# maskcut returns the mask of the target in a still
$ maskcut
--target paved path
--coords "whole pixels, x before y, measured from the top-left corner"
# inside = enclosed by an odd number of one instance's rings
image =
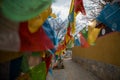
[[[55,78],[53,79],[52,78],[49,74],[48,76],[48,79],[47,80],[98,80],[94,75],[87,71],[86,71],[80,67],[80,65],[76,63],[71,60],[64,60],[64,63],[65,69],[53,70],[54,76],[53,78]]]

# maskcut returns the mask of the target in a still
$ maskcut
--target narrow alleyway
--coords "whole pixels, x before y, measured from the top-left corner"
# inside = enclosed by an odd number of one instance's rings
[[[98,79],[91,73],[87,71],[80,67],[81,66],[73,61],[72,60],[72,59],[69,60],[64,60],[64,63],[65,69],[53,70],[53,75],[54,73],[53,77],[54,79],[53,80],[100,80]],[[49,75],[48,74],[49,78],[49,79],[46,80],[52,80],[52,77]]]

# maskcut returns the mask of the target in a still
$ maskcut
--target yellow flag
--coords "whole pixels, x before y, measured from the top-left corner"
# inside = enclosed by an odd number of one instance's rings
[[[51,13],[50,16],[54,18],[58,17],[53,13]]]
[[[28,28],[31,33],[33,33],[37,31],[42,25],[51,13],[52,11],[50,7],[44,11],[38,16],[28,21]]]
[[[88,42],[90,45],[94,45],[95,42],[99,33],[101,29],[102,28],[98,28],[88,27]]]
[[[70,35],[69,37],[66,33],[65,38],[65,42],[68,43],[70,39]]]
[[[72,30],[71,29],[72,34],[74,34],[76,30],[76,17],[77,15],[74,11],[74,20],[71,24]]]
[[[90,27],[95,28],[97,23],[97,22],[98,21],[94,20],[92,21],[87,25]]]
[[[74,0],[72,0],[70,7],[69,13],[71,13],[73,9],[74,5]]]

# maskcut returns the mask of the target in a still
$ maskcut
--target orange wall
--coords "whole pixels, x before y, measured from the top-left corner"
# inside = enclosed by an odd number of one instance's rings
[[[118,32],[115,32],[111,33],[102,37],[98,38],[96,42],[96,45],[95,46],[91,46],[88,48],[75,47],[72,49],[73,53],[73,57],[77,56],[80,57],[94,60],[103,62],[108,63],[115,65],[120,66],[120,33]]]

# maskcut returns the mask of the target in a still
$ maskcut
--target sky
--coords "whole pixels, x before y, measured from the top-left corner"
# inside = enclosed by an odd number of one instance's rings
[[[52,8],[53,12],[54,13],[62,19],[63,21],[68,17],[70,4],[71,4],[71,0],[54,0],[56,1],[52,4]]]

